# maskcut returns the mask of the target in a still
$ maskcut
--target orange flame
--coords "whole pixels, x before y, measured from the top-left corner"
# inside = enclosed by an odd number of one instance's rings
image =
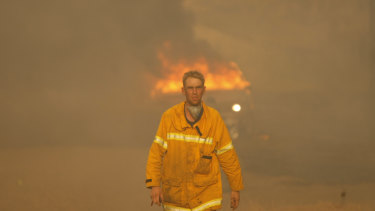
[[[250,86],[250,82],[244,79],[241,71],[238,66],[235,62],[211,61],[207,61],[207,59],[203,57],[198,58],[194,61],[188,61],[185,59],[179,59],[178,61],[174,62],[169,59],[163,51],[158,51],[158,58],[162,64],[163,70],[164,78],[158,79],[155,85],[154,89],[151,94],[154,96],[158,93],[164,94],[169,93],[173,93],[181,91],[182,83],[182,77],[184,73],[190,70],[198,70],[204,75],[206,80],[205,85],[207,88],[207,90],[225,90],[244,89]],[[168,42],[163,47],[170,49],[170,43]]]

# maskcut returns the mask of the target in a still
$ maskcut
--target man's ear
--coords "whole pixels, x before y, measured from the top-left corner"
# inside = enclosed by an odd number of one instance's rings
[[[185,95],[185,90],[183,86],[181,89],[181,93]]]

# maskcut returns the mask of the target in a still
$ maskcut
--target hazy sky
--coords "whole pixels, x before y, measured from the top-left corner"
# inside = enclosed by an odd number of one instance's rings
[[[292,175],[314,181],[345,182],[374,181],[375,177],[374,135],[371,131],[374,126],[373,101],[374,35],[374,4],[369,0],[345,0],[327,1],[323,0],[251,1],[198,0],[132,1],[95,0],[41,1],[9,1],[0,3],[0,89],[0,146],[79,145],[118,145],[136,147],[148,147],[154,135],[162,110],[172,105],[154,103],[149,97],[152,81],[149,76],[161,77],[162,69],[157,57],[157,51],[165,41],[170,41],[174,47],[173,57],[195,58],[202,55],[236,62],[252,85],[256,129],[271,135],[268,143],[240,143],[244,167],[260,174],[277,175]]]

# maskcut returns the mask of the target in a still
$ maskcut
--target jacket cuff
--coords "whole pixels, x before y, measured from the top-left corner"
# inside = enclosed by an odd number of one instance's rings
[[[160,182],[154,179],[146,179],[145,181],[147,189],[149,187],[156,186],[160,186]]]
[[[234,188],[231,188],[232,191],[240,191],[244,189],[244,187],[242,186]]]
[[[229,182],[230,184],[231,190],[235,191],[239,191],[244,189],[243,180],[242,182],[242,177],[241,173],[238,175]]]

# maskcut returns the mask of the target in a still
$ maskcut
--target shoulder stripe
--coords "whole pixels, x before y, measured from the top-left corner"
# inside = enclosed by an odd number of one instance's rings
[[[232,142],[231,141],[230,143],[218,150],[216,150],[216,154],[218,155],[223,154],[223,153],[228,151],[234,148],[233,147]]]
[[[155,136],[154,142],[158,144],[165,149],[167,149],[168,146],[166,141],[164,141],[161,137],[157,136]]]

